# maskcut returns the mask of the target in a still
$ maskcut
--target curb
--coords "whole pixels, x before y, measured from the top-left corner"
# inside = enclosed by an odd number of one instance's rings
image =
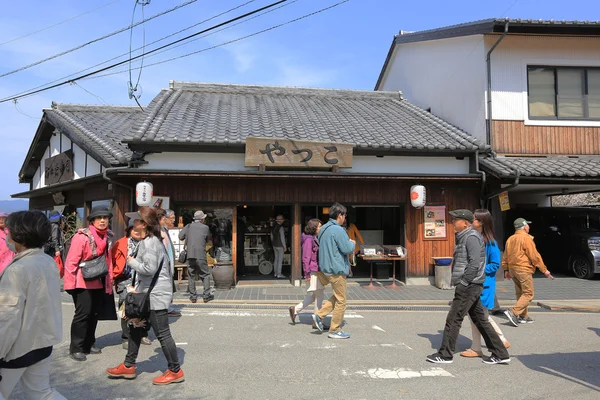
[[[569,301],[542,301],[535,303],[540,307],[548,310],[555,311],[577,311],[596,312],[600,312],[600,301],[595,300],[595,304],[591,304],[587,305],[573,302],[574,303],[569,303]]]

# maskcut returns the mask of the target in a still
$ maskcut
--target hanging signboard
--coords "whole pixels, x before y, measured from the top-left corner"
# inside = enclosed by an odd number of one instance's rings
[[[44,161],[45,184],[50,185],[73,180],[74,176],[73,163],[73,153],[70,149],[53,157],[50,157]]]
[[[271,167],[330,168],[336,166],[340,168],[351,168],[352,164],[353,146],[349,144],[342,144],[338,143],[305,141],[271,138],[246,137],[245,167],[256,167],[260,165]]]
[[[502,192],[499,196],[500,207],[501,211],[506,211],[510,210],[510,205],[509,201],[508,192]]]
[[[424,230],[425,228],[424,237],[426,239],[444,239],[447,237],[446,228],[446,206],[424,206]]]

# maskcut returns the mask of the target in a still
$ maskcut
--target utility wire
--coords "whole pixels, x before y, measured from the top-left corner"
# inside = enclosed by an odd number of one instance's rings
[[[0,78],[14,74],[57,58],[90,45],[128,30],[134,27],[159,17],[196,2],[198,0],[188,0],[186,2],[152,16],[146,19],[103,36],[92,40],[65,51],[27,65],[6,73],[0,74]]]
[[[235,39],[212,46],[193,52],[165,60],[150,64],[145,65],[145,69],[151,67],[194,55],[211,50],[230,44],[270,31],[315,15],[350,1],[351,0],[345,0],[330,6],[288,21],[254,33]],[[105,74],[94,76],[93,79],[124,73],[129,70],[122,70]]]
[[[85,15],[89,14],[106,7],[115,3],[119,2],[121,0],[116,0],[105,4],[96,8],[80,14],[69,18],[54,24],[18,37],[9,40],[4,42],[0,43],[0,46],[2,46],[16,41],[33,35],[44,31],[60,25]]]
[[[19,108],[17,99],[14,100],[14,105],[17,111],[21,114],[31,119],[38,120],[38,118],[32,117],[34,116],[29,115],[24,112]]]
[[[90,95],[96,98],[106,105],[109,105],[103,98],[93,93],[76,82],[74,81],[70,83],[78,87]]]
[[[139,94],[136,96],[135,92],[137,91],[138,87],[141,77],[143,66],[144,58],[142,57],[136,84],[133,85],[131,60],[129,64],[129,73],[128,92],[130,99],[133,97],[141,97]],[[133,32],[133,26],[135,17],[135,13],[138,3],[141,7],[142,21],[144,18],[144,12],[145,6],[149,4],[151,0],[135,0],[132,16],[132,20],[131,24],[132,28],[130,30],[130,47],[129,54],[130,60],[132,56]],[[146,41],[145,26],[142,26],[143,34],[142,49],[142,53],[145,53]]]
[[[285,2],[289,0],[281,0],[226,21],[172,42],[171,42],[159,47],[131,58],[131,60],[134,60],[153,53],[176,44],[187,40],[191,38],[216,29],[265,10]],[[122,61],[71,79],[38,90],[32,91],[22,95],[8,97],[0,100],[1,103],[35,94],[61,86],[69,83],[78,80],[106,71],[127,63],[131,61],[127,59]]]
[[[83,73],[110,62],[118,59],[129,54],[130,53],[125,53],[92,66],[44,84],[11,96],[13,97],[18,96],[53,84]],[[257,0],[251,0],[242,4],[220,13],[181,30],[150,43],[147,46],[160,42],[170,37],[199,25],[203,24],[242,7]],[[268,13],[294,3],[300,0],[293,0],[273,9],[268,10],[251,18],[249,18],[221,29],[214,32],[215,33],[246,22],[264,15]],[[206,37],[214,33],[212,33],[198,37],[199,38]],[[142,50],[141,46],[133,51]],[[174,46],[174,48],[181,46],[181,45]],[[160,54],[162,51],[155,54]],[[195,39],[189,41],[194,41]]]

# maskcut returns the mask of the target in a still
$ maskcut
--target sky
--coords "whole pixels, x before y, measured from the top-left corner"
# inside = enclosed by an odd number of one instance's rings
[[[373,90],[394,35],[401,30],[417,31],[494,17],[569,20],[600,20],[598,0],[453,0],[408,1],[404,0],[351,0],[323,12],[254,36],[156,66],[147,65],[228,42],[286,22],[335,4],[344,0],[288,0],[285,6],[262,16],[163,53],[146,57],[139,82],[139,101],[144,107],[172,80],[180,81]],[[146,18],[192,0],[151,0],[148,5],[134,7],[135,0],[99,0],[92,2],[69,0],[3,2],[0,14],[0,75],[52,56],[130,25],[132,20],[142,21],[142,10]],[[6,98],[88,68],[141,47],[145,35],[146,51],[269,4],[276,0],[197,0],[188,5],[129,30],[41,64],[0,78],[0,98]],[[128,94],[129,70],[127,64],[107,72],[126,71],[123,73],[86,79],[12,102],[0,103],[0,145],[3,152],[0,162],[0,200],[8,200],[12,194],[29,190],[29,185],[18,183],[18,175],[45,108],[49,108],[51,103],[136,105]],[[150,43],[248,2],[242,7],[155,44]],[[139,70],[132,70],[132,78],[136,83]],[[132,67],[140,66],[137,60]]]

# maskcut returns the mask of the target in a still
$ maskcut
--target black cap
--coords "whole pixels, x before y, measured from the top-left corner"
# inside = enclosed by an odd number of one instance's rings
[[[111,219],[113,215],[108,209],[108,207],[104,206],[96,206],[94,207],[93,207],[88,217],[88,221],[90,221],[97,217],[106,216]]]
[[[471,223],[473,223],[474,219],[474,215],[473,214],[470,210],[462,209],[458,209],[449,212],[450,215],[457,219],[462,219],[467,221]]]

